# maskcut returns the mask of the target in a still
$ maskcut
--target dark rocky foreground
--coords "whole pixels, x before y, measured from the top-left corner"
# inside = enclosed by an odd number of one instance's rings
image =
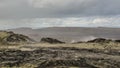
[[[11,67],[16,66],[18,67],[24,64],[27,64],[28,63],[36,65],[36,67],[34,68],[67,68],[71,67],[82,68],[120,68],[120,51],[118,50],[107,50],[91,49],[84,49],[72,48],[64,47],[58,48],[52,47],[50,48],[39,48],[35,50],[31,51],[27,51],[15,50],[11,49],[13,50],[8,49],[4,50],[0,50],[0,67],[3,66],[7,66]]]

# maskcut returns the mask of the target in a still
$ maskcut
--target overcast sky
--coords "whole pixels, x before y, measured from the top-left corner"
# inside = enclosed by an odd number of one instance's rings
[[[8,29],[12,28],[27,27],[35,28],[50,27],[61,27],[59,26],[68,27],[96,27],[100,26],[107,27],[120,27],[120,0],[0,0],[0,29]]]

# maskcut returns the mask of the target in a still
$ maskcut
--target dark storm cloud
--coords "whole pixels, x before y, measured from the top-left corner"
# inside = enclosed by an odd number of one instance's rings
[[[102,16],[115,15],[119,15],[120,13],[120,0],[0,0],[0,19],[13,19],[11,18],[15,19],[16,17],[16,19],[33,18],[44,18],[55,17],[53,18],[60,17],[73,17],[90,16]]]

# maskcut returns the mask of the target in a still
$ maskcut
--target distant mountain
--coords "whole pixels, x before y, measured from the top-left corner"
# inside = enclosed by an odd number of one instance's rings
[[[97,38],[103,38],[116,39],[120,39],[120,28],[112,28],[98,27],[94,28],[84,27],[51,27],[47,28],[35,29],[27,28],[23,28],[11,29],[7,31],[12,31],[16,33],[23,34],[29,36],[31,38],[32,38],[37,41],[41,41],[39,40],[44,37],[49,37],[61,40],[61,41],[70,42],[82,41],[86,41],[91,40]]]
[[[35,41],[33,40],[27,36],[20,34],[16,34],[12,32],[2,31],[0,31],[0,44],[18,44],[27,43],[31,43]]]

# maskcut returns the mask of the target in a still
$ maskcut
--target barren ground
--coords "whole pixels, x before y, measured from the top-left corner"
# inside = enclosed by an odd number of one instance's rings
[[[18,45],[8,45],[10,46],[5,45],[1,45],[0,52],[0,67],[3,68],[37,68],[120,68],[120,44],[116,43],[100,43],[102,44],[96,43],[89,43],[71,44],[50,44],[42,43],[44,44],[36,43],[38,44],[34,44]]]

